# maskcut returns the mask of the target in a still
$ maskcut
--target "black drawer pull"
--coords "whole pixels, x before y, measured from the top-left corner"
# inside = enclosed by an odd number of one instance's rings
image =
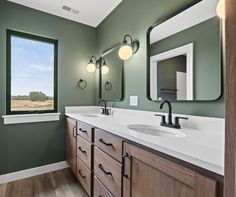
[[[84,154],[87,154],[86,150],[85,152],[81,147],[77,148]]]
[[[112,175],[112,173],[111,172],[107,172],[103,167],[102,164],[98,164],[100,165],[98,167],[107,175],[113,176]]]
[[[82,173],[80,169],[78,172],[82,178],[82,179],[86,179],[86,176],[82,175]]]
[[[129,158],[129,154],[127,153],[125,153],[122,157],[122,173],[124,177],[128,179],[129,178],[127,174],[125,174],[125,159],[128,158]]]
[[[83,130],[82,128],[79,128],[79,132],[80,131],[83,133],[87,133],[87,130]]]
[[[100,137],[99,142],[100,142],[106,145],[107,146],[113,146],[113,144],[112,143],[108,143],[106,142],[101,138]]]

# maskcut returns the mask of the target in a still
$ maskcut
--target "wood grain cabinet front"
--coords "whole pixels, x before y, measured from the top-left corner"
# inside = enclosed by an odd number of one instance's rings
[[[212,179],[202,175],[196,172],[159,156],[136,146],[124,142],[124,163],[123,186],[123,197],[142,197],[146,196],[151,197],[220,197],[217,193],[218,190],[217,185],[217,180]]]
[[[95,129],[95,145],[105,152],[106,153],[120,162],[122,162],[122,139],[106,132],[99,129]]]
[[[69,165],[74,174],[76,175],[76,121],[74,119],[67,117],[66,120],[66,158],[67,162]]]
[[[106,187],[114,196],[119,197],[121,196],[121,174],[122,166],[120,163],[113,159],[105,153],[97,148],[96,146],[94,149],[94,172],[97,177]]]
[[[78,158],[77,159],[77,177],[79,181],[90,197],[92,193],[91,189],[92,181],[91,183],[92,179],[92,174],[91,170],[87,168],[83,162]]]
[[[89,142],[93,142],[93,127],[80,121],[78,121],[77,124],[77,134],[81,136],[83,138],[89,141]]]
[[[77,157],[81,160],[82,160],[85,165],[90,169],[92,169],[92,144],[87,141],[78,135],[77,138]]]
[[[94,177],[94,197],[114,197],[107,189],[98,179],[95,175]]]
[[[92,166],[93,160],[93,143],[92,145],[94,134],[93,135],[94,130],[93,127],[89,125],[79,121],[77,123],[77,177],[79,181],[84,188],[91,197],[92,195],[93,176],[92,178],[93,170],[93,164]]]

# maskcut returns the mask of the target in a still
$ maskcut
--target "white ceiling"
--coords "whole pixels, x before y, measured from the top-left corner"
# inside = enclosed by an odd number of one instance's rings
[[[71,20],[85,24],[95,27],[99,25],[118,5],[123,1],[121,0],[7,0],[9,1],[26,6],[31,8],[49,13],[58,16]],[[77,14],[63,10],[62,8],[64,5],[73,8],[71,9],[79,10],[79,14]]]

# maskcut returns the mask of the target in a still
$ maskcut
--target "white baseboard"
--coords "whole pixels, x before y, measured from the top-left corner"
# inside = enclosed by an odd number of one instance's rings
[[[0,176],[0,184],[7,183],[13,181],[22,179],[38,175],[44,174],[49,172],[56,171],[61,169],[68,168],[68,165],[66,161],[62,161],[64,162],[60,162],[47,165],[33,168],[25,170],[19,171],[12,173],[1,175]]]

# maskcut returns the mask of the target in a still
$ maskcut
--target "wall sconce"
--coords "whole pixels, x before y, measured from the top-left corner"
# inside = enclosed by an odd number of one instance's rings
[[[98,61],[96,57],[94,56],[92,56],[89,61],[88,65],[87,66],[87,70],[90,74],[91,73],[95,72],[96,68],[98,68],[97,64],[98,66]]]
[[[91,73],[95,72],[95,70],[100,68],[101,66],[101,71],[103,75],[104,73],[104,75],[108,73],[109,71],[109,69],[104,58],[102,57],[98,59],[94,56],[92,56],[89,61],[88,65],[87,66],[87,70],[90,74]]]
[[[107,65],[106,66],[106,62],[104,58],[102,57],[99,59],[101,60],[101,64],[99,65],[102,65],[101,70],[102,74],[104,75],[108,73],[109,71],[109,69]]]
[[[133,54],[135,54],[137,51],[139,47],[139,42],[137,41],[133,41],[132,37],[130,35],[126,35],[125,34],[124,39],[118,53],[120,58],[123,60],[127,60],[131,58]],[[129,40],[131,42],[128,42],[128,38]]]
[[[218,4],[217,5],[216,11],[219,18],[224,20],[225,18],[226,20],[225,7],[225,0],[219,0]]]

